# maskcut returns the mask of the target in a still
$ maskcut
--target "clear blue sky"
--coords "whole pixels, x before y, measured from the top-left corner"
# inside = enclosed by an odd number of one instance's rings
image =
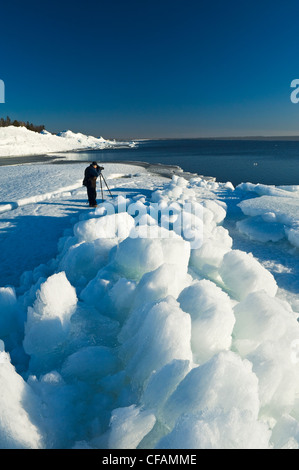
[[[1,22],[0,77],[5,82],[6,104],[0,104],[0,115],[45,125],[50,132],[57,132],[66,129],[109,138],[140,138],[299,134],[299,104],[290,103],[291,81],[299,77],[299,0],[253,0],[246,2],[238,0],[121,0],[72,2],[66,1],[16,1],[2,3],[0,9]]]

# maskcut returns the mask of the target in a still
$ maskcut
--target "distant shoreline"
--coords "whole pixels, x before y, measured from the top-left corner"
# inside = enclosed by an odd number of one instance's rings
[[[135,142],[150,141],[183,140],[207,140],[230,141],[286,141],[299,141],[299,136],[244,136],[242,137],[174,137],[152,138],[142,138],[128,139],[130,140],[134,140]]]

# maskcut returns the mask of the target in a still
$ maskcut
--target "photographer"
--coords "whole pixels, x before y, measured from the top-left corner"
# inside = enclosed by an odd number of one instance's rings
[[[98,165],[97,162],[92,162],[85,170],[83,185],[87,187],[87,192],[89,204],[90,207],[95,207],[97,206],[96,195],[96,181],[101,172],[104,168]]]

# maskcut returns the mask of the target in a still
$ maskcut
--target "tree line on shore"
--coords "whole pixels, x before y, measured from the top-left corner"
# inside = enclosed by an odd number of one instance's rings
[[[1,117],[0,120],[0,127],[5,127],[12,126],[19,127],[23,126],[32,131],[39,132],[45,130],[45,126],[43,125],[35,125],[32,123],[23,121],[15,120],[11,120],[8,116],[5,118]]]

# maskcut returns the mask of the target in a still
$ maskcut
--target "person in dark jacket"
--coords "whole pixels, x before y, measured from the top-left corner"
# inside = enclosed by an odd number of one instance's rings
[[[96,181],[101,172],[104,168],[100,166],[94,160],[85,170],[83,183],[87,188],[87,192],[89,204],[90,207],[95,207],[97,206],[96,195]]]

